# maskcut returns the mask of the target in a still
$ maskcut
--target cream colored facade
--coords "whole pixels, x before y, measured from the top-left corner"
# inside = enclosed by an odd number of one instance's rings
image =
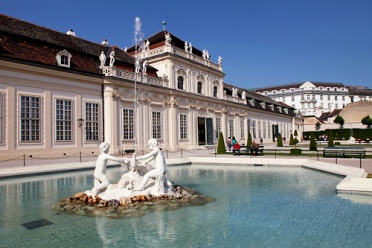
[[[158,76],[151,76],[145,73],[133,71],[114,66],[102,66],[100,75],[92,73],[77,73],[67,66],[76,64],[74,51],[68,47],[59,51],[70,54],[68,64],[65,68],[38,65],[31,63],[20,63],[11,59],[0,59],[0,160],[19,158],[23,156],[37,158],[98,155],[98,146],[104,140],[111,144],[110,153],[118,154],[125,150],[135,150],[139,153],[148,149],[148,140],[153,137],[158,140],[162,149],[173,152],[182,149],[203,149],[207,146],[217,146],[219,132],[223,133],[224,137],[235,136],[240,143],[245,143],[250,131],[255,139],[263,138],[265,144],[274,140],[274,131],[282,133],[282,137],[288,137],[294,130],[294,119],[287,108],[282,108],[270,99],[265,103],[265,97],[260,96],[260,104],[272,107],[258,108],[253,103],[254,99],[232,96],[228,91],[228,85],[224,84],[224,74],[222,70],[222,63],[217,64],[192,53],[184,51],[170,44],[164,44],[137,54],[142,62],[146,59],[149,66],[157,69]],[[183,77],[183,86],[179,87],[179,77]],[[95,63],[99,65],[99,52]],[[240,94],[245,89],[239,89]]]

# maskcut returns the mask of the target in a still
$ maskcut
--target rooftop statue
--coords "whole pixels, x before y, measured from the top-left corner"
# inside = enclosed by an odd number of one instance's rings
[[[115,61],[115,51],[112,51],[110,54],[110,67],[112,67]]]
[[[99,57],[100,61],[100,67],[98,68],[102,69],[103,67],[104,65],[105,67],[106,57],[103,51],[102,51]]]
[[[171,45],[171,37],[169,33],[168,32],[165,36],[165,44],[167,45]]]

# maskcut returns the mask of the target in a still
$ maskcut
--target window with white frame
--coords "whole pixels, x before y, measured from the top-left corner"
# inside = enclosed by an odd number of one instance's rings
[[[20,96],[20,134],[21,142],[25,142],[40,141],[41,139],[40,135],[41,129],[41,97],[24,96]]]
[[[240,136],[241,138],[245,138],[244,127],[244,120],[240,120]]]
[[[3,109],[4,102],[3,104],[4,98],[2,93],[0,93],[0,144],[3,143],[3,135],[4,131],[3,126],[3,116],[4,114],[3,115],[4,107]]]
[[[188,138],[187,125],[187,116],[184,114],[180,114],[180,139],[186,139]]]
[[[198,94],[202,94],[203,92],[203,83],[199,81],[198,83],[197,81],[197,92]]]
[[[55,131],[56,141],[72,141],[72,101],[70,100],[56,99],[55,108],[55,117],[56,121],[55,123],[56,129]]]
[[[256,121],[254,120],[252,120],[252,135],[253,137],[251,138],[256,139]]]
[[[271,126],[269,121],[268,124],[268,139],[271,139]]]
[[[123,139],[128,140],[134,139],[134,113],[133,109],[123,109]]]
[[[88,141],[98,141],[99,139],[99,104],[97,103],[92,103],[86,102],[85,105],[85,140]]]
[[[56,58],[58,65],[59,66],[63,67],[67,67],[70,68],[70,62],[72,55],[66,50],[62,50],[64,51],[61,51],[56,54]]]
[[[251,121],[249,118],[247,121],[247,125],[248,135],[250,133],[251,129]]]
[[[266,121],[263,121],[263,139],[266,139],[266,132],[267,134],[266,129]]]
[[[260,140],[262,136],[261,121],[259,121],[257,122],[258,126],[257,128],[258,132],[258,137]]]
[[[221,118],[216,118],[216,136],[214,137],[219,138],[219,135],[221,131]]]
[[[177,82],[178,84],[178,89],[183,90],[184,88],[184,78],[182,76],[178,76]]]
[[[234,135],[234,124],[232,119],[230,120],[229,121],[229,137],[231,137],[231,139]]]
[[[162,132],[161,125],[162,125],[161,120],[161,112],[152,112],[152,138],[157,139],[161,139],[161,130]]]
[[[213,97],[218,97],[218,87],[217,86],[213,86]]]

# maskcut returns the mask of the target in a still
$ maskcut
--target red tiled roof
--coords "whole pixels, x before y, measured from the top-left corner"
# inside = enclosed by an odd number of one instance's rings
[[[118,47],[110,47],[88,41],[75,36],[68,35],[60,32],[23,21],[15,18],[0,14],[0,59],[8,60],[23,63],[27,63],[39,66],[55,67],[53,68],[75,72],[80,72],[101,75],[99,56],[103,50],[107,58],[112,50],[115,50],[115,66],[127,70],[134,71],[134,58]],[[72,55],[70,68],[59,68],[56,59],[56,54],[65,49]],[[150,66],[147,71],[148,75],[156,76],[156,69]],[[109,59],[105,62],[109,64]]]

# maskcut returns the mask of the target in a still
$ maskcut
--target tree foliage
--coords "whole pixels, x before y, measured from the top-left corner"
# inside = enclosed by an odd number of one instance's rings
[[[291,134],[290,137],[289,145],[294,145],[293,138],[293,134]]]
[[[345,122],[342,116],[338,115],[337,116],[334,120],[334,123],[339,124],[341,126],[343,126]]]
[[[220,132],[218,141],[217,150],[217,154],[222,154],[226,153],[226,149],[225,144],[224,137],[222,132]]]
[[[294,136],[297,137],[298,135],[298,133],[296,129],[294,132]]]
[[[316,130],[319,130],[321,126],[321,123],[319,121],[314,125],[316,126]]]
[[[368,115],[364,117],[363,117],[361,121],[363,125],[367,125],[367,128],[371,128],[372,124],[372,118]]]

